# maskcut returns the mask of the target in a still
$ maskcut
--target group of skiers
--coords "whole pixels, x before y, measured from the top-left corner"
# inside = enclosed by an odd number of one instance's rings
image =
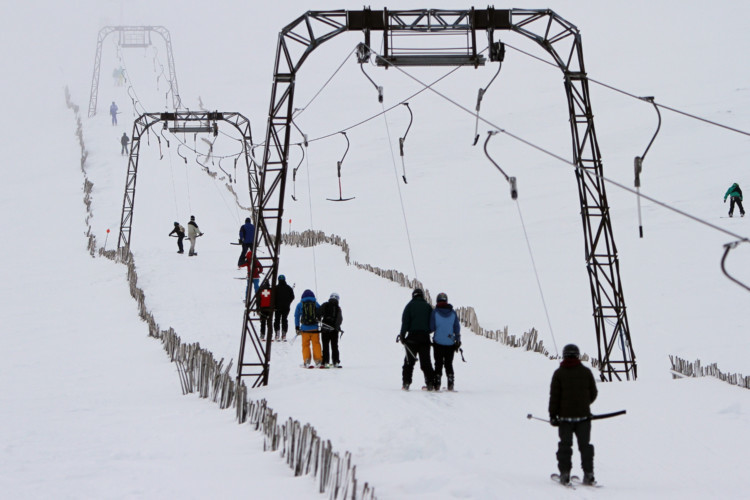
[[[403,311],[400,332],[397,340],[401,342],[406,352],[402,372],[402,390],[408,390],[412,382],[413,369],[418,356],[425,381],[425,390],[436,391],[441,387],[442,372],[444,367],[447,378],[447,389],[453,392],[455,379],[453,365],[454,353],[461,348],[460,323],[456,314],[445,293],[438,293],[435,309],[425,300],[423,289],[417,288],[412,293],[412,298]],[[434,350],[435,365],[433,370],[430,350]],[[431,340],[429,336],[434,332]]]
[[[189,256],[196,256],[195,245],[197,237],[202,236],[203,234],[195,221],[195,216],[190,216],[190,221],[188,225],[187,235],[190,242]],[[185,228],[175,220],[174,227],[168,235],[169,237],[173,235],[177,237],[177,241],[178,249],[177,253],[180,254],[184,253],[183,240],[186,235]]]
[[[306,289],[295,309],[294,321],[296,333],[301,337],[302,345],[303,366],[310,368],[341,368],[340,355],[338,345],[339,335],[344,333],[341,327],[343,320],[342,310],[339,303],[340,297],[338,293],[332,293],[327,301],[320,306],[312,290]]]

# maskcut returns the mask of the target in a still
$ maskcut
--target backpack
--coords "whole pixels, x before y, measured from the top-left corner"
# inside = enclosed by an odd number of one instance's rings
[[[302,306],[301,323],[305,325],[317,325],[318,321],[318,316],[315,301],[302,301]]]

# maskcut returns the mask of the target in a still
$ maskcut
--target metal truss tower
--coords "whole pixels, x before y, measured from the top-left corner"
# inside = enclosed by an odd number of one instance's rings
[[[161,36],[166,45],[168,69],[168,79],[172,96],[173,109],[176,110],[182,107],[178,88],[170,33],[164,26],[107,26],[100,30],[98,36],[94,68],[91,87],[88,113],[88,117],[93,117],[96,113],[100,72],[102,47],[105,39],[112,33],[118,32],[118,45],[123,48],[145,48],[152,45],[151,34],[155,33]]]
[[[365,45],[369,47],[371,31],[382,32],[384,53],[378,57],[379,64],[420,66],[443,65],[481,65],[486,61],[476,50],[476,31],[485,31],[488,37],[491,61],[498,51],[494,36],[496,30],[511,31],[534,41],[547,51],[563,73],[569,112],[573,158],[580,202],[585,244],[585,260],[590,284],[601,380],[634,380],[637,374],[619,269],[619,265],[603,177],[603,168],[595,131],[587,76],[585,71],[580,33],[576,27],[550,10],[494,9],[472,10],[410,10],[308,11],[281,30],[278,40],[262,167],[259,173],[256,237],[255,247],[265,247],[273,264],[265,268],[261,283],[276,286],[291,129],[296,75],[307,58],[321,44],[346,31],[362,31],[365,37]],[[257,300],[253,293],[245,308],[238,366],[238,378],[255,377],[253,387],[267,384],[271,346],[270,335],[260,356],[262,372],[249,371],[261,365],[245,362],[247,338],[258,348],[255,325],[258,321]],[[418,50],[398,47],[399,36],[424,36],[435,42],[443,35],[456,35],[466,38],[466,45],[463,49]]]

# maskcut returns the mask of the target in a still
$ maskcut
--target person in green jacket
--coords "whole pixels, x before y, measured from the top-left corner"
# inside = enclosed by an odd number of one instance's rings
[[[408,390],[412,380],[413,369],[418,355],[420,362],[420,367],[423,371],[425,382],[425,389],[430,391],[434,390],[434,372],[431,359],[430,319],[433,309],[431,305],[425,300],[423,290],[418,288],[412,292],[412,299],[406,306],[403,312],[400,333],[398,339],[405,348],[406,353],[402,370],[402,390]]]
[[[743,198],[741,189],[737,183],[734,183],[727,191],[724,196],[724,203],[726,203],[727,197],[730,197],[730,208],[728,213],[729,217],[733,217],[734,207],[736,203],[739,208],[740,213],[744,218],[745,212],[742,203]]]

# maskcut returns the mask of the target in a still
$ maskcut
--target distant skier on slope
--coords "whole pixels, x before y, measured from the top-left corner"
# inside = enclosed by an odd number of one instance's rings
[[[194,256],[198,254],[195,252],[195,248],[196,238],[203,234],[200,230],[195,220],[195,216],[191,215],[190,220],[188,224],[188,238],[190,242],[189,256]]]
[[[268,332],[269,336],[272,336],[272,326],[273,308],[272,293],[271,288],[267,285],[266,285],[260,289],[258,293],[259,297],[259,308],[261,340],[265,340],[266,329]]]
[[[260,273],[264,270],[258,259],[253,256],[252,249],[249,249],[247,253],[243,263],[238,266],[241,267],[247,267],[247,282],[245,296],[245,300],[247,298],[251,281],[257,294],[259,289]]]
[[[343,315],[339,302],[340,298],[339,294],[334,292],[330,296],[329,300],[321,305],[321,326],[322,348],[322,365],[329,366],[330,361],[336,369],[341,367],[338,345],[340,327],[343,320]],[[329,354],[329,346],[330,348],[330,357]]]
[[[115,126],[117,125],[117,121],[118,107],[115,103],[114,101],[113,101],[110,107],[109,111],[111,115],[112,121],[112,125]]]
[[[242,246],[242,250],[238,262],[238,266],[240,266],[244,260],[248,249],[252,249],[254,241],[255,227],[252,223],[250,218],[246,217],[244,225],[240,226],[239,235],[239,242]]]
[[[425,300],[423,290],[417,288],[412,293],[412,299],[406,306],[402,314],[402,321],[399,339],[406,351],[402,372],[402,390],[408,390],[412,382],[413,369],[418,355],[424,376],[426,389],[430,391],[435,390],[434,385],[435,378],[431,360],[430,321],[432,306]]]
[[[727,197],[730,197],[730,208],[728,213],[729,217],[733,217],[734,207],[736,203],[739,208],[742,217],[744,217],[745,213],[742,203],[743,199],[742,191],[737,183],[733,183],[727,191],[724,196],[724,203],[726,203]]]
[[[589,485],[595,484],[594,473],[594,447],[590,444],[591,424],[590,404],[597,398],[597,388],[592,372],[581,364],[579,348],[575,345],[570,343],[563,348],[563,360],[553,375],[550,388],[549,413],[551,426],[559,426],[559,440],[557,458],[561,484],[569,484],[572,465],[572,453],[573,435],[575,433],[581,457],[581,463],[584,474],[583,483]]]
[[[121,144],[121,155],[125,155],[127,152],[127,147],[130,141],[128,135],[124,132],[120,140]]]
[[[322,357],[319,333],[320,306],[317,302],[314,294],[311,290],[307,289],[303,292],[302,297],[295,310],[295,327],[297,334],[302,337],[302,353],[304,366],[310,368],[321,367]],[[310,363],[314,360],[314,365]]]
[[[178,251],[180,254],[184,253],[183,244],[183,240],[185,236],[185,230],[179,223],[175,221],[174,223],[174,227],[168,236],[176,235],[177,239]]]
[[[286,336],[288,329],[288,316],[290,309],[295,297],[293,288],[288,285],[284,275],[279,275],[277,284],[274,291],[275,299],[275,310],[273,328],[274,326],[275,336],[276,340],[286,341]],[[281,339],[279,337],[281,330]]]
[[[460,324],[456,313],[448,302],[447,293],[438,293],[436,306],[431,314],[430,321],[430,329],[434,331],[433,340],[433,346],[435,362],[434,370],[435,374],[434,386],[437,391],[441,386],[442,371],[444,365],[447,378],[447,390],[454,391],[454,378],[453,361],[454,353],[461,347],[460,334]]]

